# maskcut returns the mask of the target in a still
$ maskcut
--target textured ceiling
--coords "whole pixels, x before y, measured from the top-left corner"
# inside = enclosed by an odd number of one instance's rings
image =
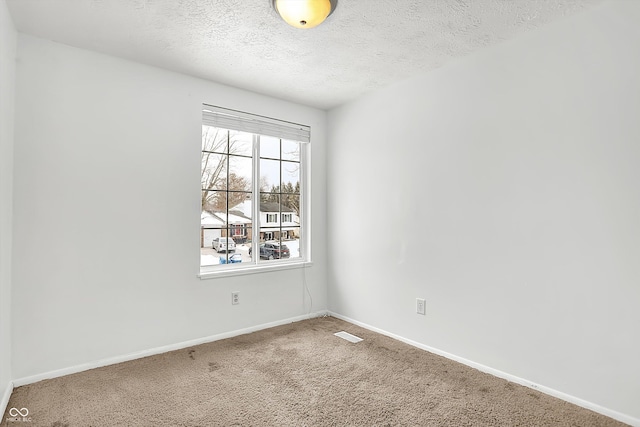
[[[481,48],[502,41],[597,4],[602,0],[340,0],[337,9],[321,26],[308,30],[300,30],[287,26],[271,7],[271,0],[6,0],[18,31],[74,46],[117,56],[324,109],[339,105],[366,92],[441,66],[447,62]]]

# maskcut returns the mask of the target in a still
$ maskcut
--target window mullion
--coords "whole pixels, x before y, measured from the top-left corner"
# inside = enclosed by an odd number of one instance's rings
[[[230,131],[227,131],[227,141],[226,172],[226,176],[225,207],[226,205],[225,214],[226,214],[225,223],[226,230],[225,234],[229,239],[230,235],[229,212],[230,206],[229,207],[230,192],[230,166],[231,144]],[[228,251],[225,251],[225,255],[228,259]]]
[[[309,154],[307,144],[300,144],[299,162],[300,178],[300,187],[298,195],[299,199],[298,205],[299,231],[299,246],[300,256],[304,259],[308,259],[310,252],[309,235],[310,237],[309,222],[310,211],[306,211],[311,201],[307,198],[308,191],[310,190],[309,177],[309,171],[307,167],[309,165],[308,156]]]
[[[279,160],[279,174],[280,178],[279,191],[279,201],[278,224],[279,234],[278,232],[279,238],[278,240],[281,246],[282,245],[283,239],[282,232],[283,234],[282,219],[283,192],[284,188],[283,187],[282,160],[283,156],[282,149],[282,140],[280,137],[279,142],[279,153],[280,151]]]
[[[259,252],[260,220],[260,201],[261,197],[260,192],[260,136],[253,134],[253,171],[252,206],[252,253],[254,254],[252,262],[257,265],[260,258]]]

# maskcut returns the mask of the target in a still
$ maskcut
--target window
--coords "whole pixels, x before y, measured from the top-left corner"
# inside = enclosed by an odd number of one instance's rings
[[[203,105],[201,169],[201,255],[201,274],[238,270],[308,261],[308,226],[305,220],[305,168],[308,161],[306,144],[309,140],[309,127],[211,106]]]
[[[266,214],[266,222],[269,223],[277,223],[277,214]]]
[[[243,224],[239,225],[232,225],[232,236],[236,241],[236,238],[241,238],[246,237],[246,224]]]

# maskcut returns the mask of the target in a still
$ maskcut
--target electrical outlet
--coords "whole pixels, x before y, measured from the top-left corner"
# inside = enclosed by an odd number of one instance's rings
[[[426,315],[426,301],[425,299],[417,298],[416,301],[416,310],[417,314]]]
[[[236,305],[239,304],[239,292],[232,292],[232,305]]]

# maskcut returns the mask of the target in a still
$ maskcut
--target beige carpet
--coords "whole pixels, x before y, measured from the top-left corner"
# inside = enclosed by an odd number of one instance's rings
[[[606,417],[529,389],[489,375],[339,320],[329,317],[300,322],[212,343],[32,384],[14,389],[8,408],[28,408],[32,423],[7,422],[8,410],[4,415],[1,425],[20,426],[381,426],[609,426],[625,425]],[[354,344],[332,335],[342,329],[365,339],[361,343]]]

